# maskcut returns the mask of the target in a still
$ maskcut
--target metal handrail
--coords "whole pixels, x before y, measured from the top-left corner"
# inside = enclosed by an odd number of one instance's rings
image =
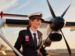
[[[0,37],[12,48],[19,56],[23,56],[16,48],[12,46],[10,42],[1,34],[0,33]]]

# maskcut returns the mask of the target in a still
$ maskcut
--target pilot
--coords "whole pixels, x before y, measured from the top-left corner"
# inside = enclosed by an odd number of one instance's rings
[[[43,21],[42,16],[44,15],[40,12],[36,12],[36,13],[31,14],[28,16],[29,20],[29,25],[26,30],[21,30],[19,33],[19,35],[14,47],[22,54],[24,55],[22,56],[50,56],[46,51],[43,46],[42,39],[42,34],[38,29],[38,28],[41,24],[41,21]],[[20,50],[22,44],[22,53]],[[19,56],[16,54],[15,52],[16,56]]]

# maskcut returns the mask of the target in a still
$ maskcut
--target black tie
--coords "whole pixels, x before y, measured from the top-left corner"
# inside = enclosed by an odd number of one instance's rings
[[[36,33],[33,33],[34,37],[34,42],[36,48],[37,46],[37,44]]]

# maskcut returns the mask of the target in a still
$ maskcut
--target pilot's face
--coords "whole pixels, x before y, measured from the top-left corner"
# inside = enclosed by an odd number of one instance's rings
[[[31,20],[31,26],[35,28],[35,29],[39,29],[38,28],[41,24],[41,20],[36,18],[37,19]]]

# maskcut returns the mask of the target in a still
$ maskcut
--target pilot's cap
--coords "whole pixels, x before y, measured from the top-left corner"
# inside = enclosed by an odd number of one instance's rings
[[[44,14],[40,12],[36,12],[34,13],[33,13],[29,15],[28,16],[29,19],[33,19],[31,18],[35,19],[36,19],[36,18],[41,20],[44,21],[44,19],[42,19],[43,15]]]

